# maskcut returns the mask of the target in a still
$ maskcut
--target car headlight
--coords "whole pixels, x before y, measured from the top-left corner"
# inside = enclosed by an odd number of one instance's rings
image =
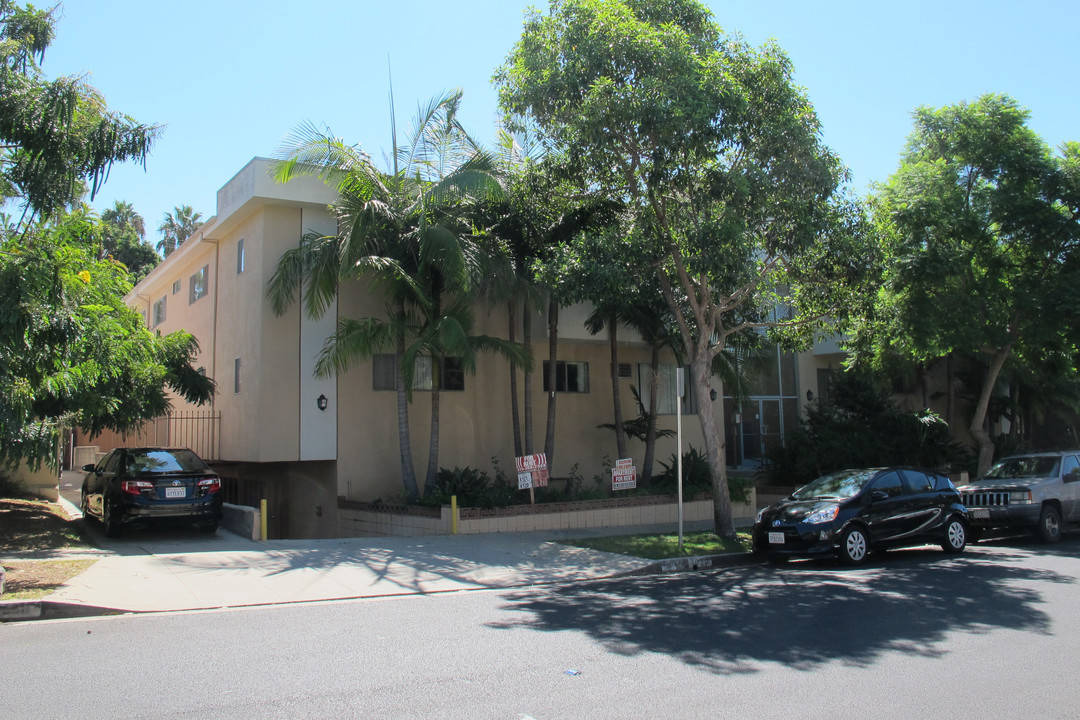
[[[1018,491],[1011,491],[1009,495],[1009,500],[1010,504],[1032,504],[1032,495],[1030,490],[1025,490],[1021,491],[1017,490]]]
[[[757,512],[755,520],[755,524],[760,524],[760,523],[765,512],[768,508],[762,508]]]
[[[839,506],[835,505],[823,508],[815,511],[806,517],[804,522],[808,524],[819,524],[833,521],[837,517]]]

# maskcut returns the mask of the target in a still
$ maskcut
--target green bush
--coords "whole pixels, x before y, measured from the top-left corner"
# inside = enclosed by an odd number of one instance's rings
[[[684,496],[699,493],[711,493],[713,488],[711,475],[706,456],[692,446],[683,455],[683,488]],[[653,478],[653,482],[649,490],[654,493],[660,491],[669,494],[677,494],[677,456],[673,454],[669,463],[659,462],[664,471]],[[745,502],[749,500],[750,490],[754,485],[753,478],[729,475],[727,479],[730,499],[734,502]]]
[[[876,384],[869,375],[857,372],[846,372],[833,375],[826,395],[828,401],[815,400],[808,405],[805,419],[800,419],[799,427],[785,438],[785,444],[769,453],[765,475],[769,484],[798,487],[821,475],[840,469],[894,465],[913,465],[944,471],[966,467],[970,464],[970,455],[953,440],[947,423],[931,411],[906,412],[893,401],[888,390]]]

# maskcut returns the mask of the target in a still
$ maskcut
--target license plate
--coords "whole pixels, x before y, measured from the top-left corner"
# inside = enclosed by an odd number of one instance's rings
[[[780,532],[769,532],[769,544],[784,544],[785,540],[784,533]]]
[[[985,508],[976,508],[970,510],[971,516],[974,519],[989,519],[990,515],[989,509]]]
[[[167,487],[165,490],[165,498],[186,498],[186,487]]]

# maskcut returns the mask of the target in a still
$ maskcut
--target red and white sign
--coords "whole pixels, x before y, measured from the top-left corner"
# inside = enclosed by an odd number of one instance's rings
[[[532,487],[547,487],[549,475],[546,457],[544,453],[516,457],[515,462],[519,483],[519,489],[526,489]]]
[[[615,465],[612,469],[612,490],[632,489],[636,488],[636,469],[631,458],[617,460]]]

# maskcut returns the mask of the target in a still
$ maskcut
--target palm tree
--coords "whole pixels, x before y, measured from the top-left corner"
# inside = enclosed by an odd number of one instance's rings
[[[116,200],[113,207],[103,211],[101,217],[103,222],[108,223],[119,228],[129,227],[133,230],[140,240],[145,238],[145,223],[143,218],[134,208],[133,204],[120,200]]]
[[[528,362],[516,344],[472,334],[472,306],[488,252],[468,221],[473,199],[499,190],[489,159],[457,122],[460,89],[435,98],[420,110],[406,144],[399,146],[394,128],[392,166],[388,172],[379,172],[365,153],[306,124],[290,141],[276,175],[281,182],[300,174],[314,174],[334,183],[341,194],[333,209],[339,221],[339,235],[309,236],[282,257],[267,289],[273,308],[280,314],[291,304],[302,281],[306,311],[315,317],[322,314],[336,295],[341,282],[370,277],[392,308],[387,318],[342,319],[324,347],[316,370],[322,376],[338,373],[376,353],[393,349],[397,358],[398,428],[404,488],[411,500],[419,497],[408,431],[408,407],[414,387],[416,357],[432,358],[431,431],[425,487],[433,487],[438,467],[440,380],[437,370],[447,357],[456,357],[465,371],[474,371],[477,352],[497,351],[519,362]]]
[[[166,212],[163,220],[158,229],[162,234],[162,238],[155,247],[161,252],[166,258],[197,230],[202,225],[201,218],[201,213],[196,212],[188,205],[176,206],[172,212]]]

